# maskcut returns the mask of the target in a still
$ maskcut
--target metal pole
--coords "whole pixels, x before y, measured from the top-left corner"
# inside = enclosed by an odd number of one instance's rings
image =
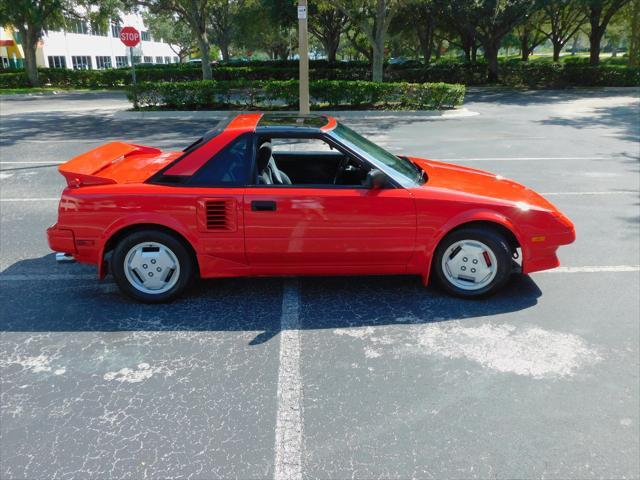
[[[310,114],[309,84],[309,71],[308,48],[307,0],[299,0],[298,7],[299,29],[299,102],[300,114]]]
[[[136,80],[135,65],[133,53],[133,47],[130,47],[130,52],[132,71],[133,93],[133,104],[135,110],[136,108],[137,111],[138,106],[137,91]]]

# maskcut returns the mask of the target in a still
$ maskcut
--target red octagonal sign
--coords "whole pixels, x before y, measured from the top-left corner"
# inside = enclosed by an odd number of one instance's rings
[[[125,26],[127,27],[122,28],[119,36],[122,43],[129,47],[133,47],[137,45],[140,41],[140,34],[135,28],[130,26]]]

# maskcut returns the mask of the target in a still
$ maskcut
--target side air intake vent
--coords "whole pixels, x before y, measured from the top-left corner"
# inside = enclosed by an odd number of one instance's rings
[[[227,201],[206,201],[206,213],[207,217],[206,222],[208,230],[228,230],[227,213]]]
[[[236,230],[236,223],[235,200],[230,198],[224,199],[204,199],[199,202],[199,218],[200,229],[204,231],[212,231],[227,232]]]

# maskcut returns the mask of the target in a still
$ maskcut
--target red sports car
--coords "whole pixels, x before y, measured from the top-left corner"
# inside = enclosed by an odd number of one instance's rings
[[[142,302],[164,302],[179,296],[194,278],[271,275],[316,275],[419,274],[425,284],[433,277],[449,293],[463,297],[481,297],[498,291],[516,270],[528,273],[559,266],[556,249],[575,240],[574,224],[540,195],[517,183],[484,171],[423,159],[393,155],[331,117],[250,113],[232,117],[180,152],[163,152],[155,148],[119,142],[109,143],[70,160],[58,169],[69,183],[61,195],[58,222],[47,230],[50,248],[84,263],[96,264],[100,279],[109,271],[123,292]]]

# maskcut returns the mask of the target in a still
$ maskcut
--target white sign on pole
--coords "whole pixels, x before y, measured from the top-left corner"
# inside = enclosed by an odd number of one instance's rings
[[[298,19],[306,19],[307,17],[307,7],[305,6],[298,6]]]

